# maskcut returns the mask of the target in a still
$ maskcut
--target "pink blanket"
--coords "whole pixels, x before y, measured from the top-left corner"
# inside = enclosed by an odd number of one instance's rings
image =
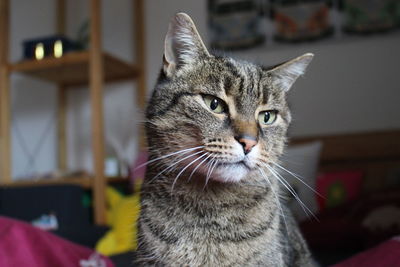
[[[400,236],[397,236],[373,248],[358,254],[338,264],[333,265],[332,267],[360,267],[358,266],[367,267],[400,267]]]
[[[7,267],[23,266],[38,267],[114,267],[113,263],[107,258],[96,253],[91,249],[73,243],[58,237],[53,234],[44,231],[34,227],[29,224],[0,216],[0,267]]]

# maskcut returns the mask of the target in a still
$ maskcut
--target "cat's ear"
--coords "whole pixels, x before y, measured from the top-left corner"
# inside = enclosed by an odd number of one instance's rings
[[[186,13],[177,13],[170,22],[167,34],[165,38],[164,48],[163,69],[166,76],[171,76],[180,68],[186,64],[190,64],[202,57],[209,56],[209,53],[206,48],[191,18]]]
[[[308,53],[301,56],[277,66],[267,72],[272,75],[272,83],[274,87],[279,88],[287,92],[292,86],[298,77],[304,74],[307,67],[311,61],[314,55],[312,53]]]

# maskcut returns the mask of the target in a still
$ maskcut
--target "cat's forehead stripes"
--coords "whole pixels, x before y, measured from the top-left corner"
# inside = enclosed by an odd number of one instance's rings
[[[264,95],[262,81],[262,70],[254,65],[241,62],[237,62],[231,59],[224,61],[225,70],[220,78],[223,79],[222,89],[225,92],[226,96],[235,99],[233,101],[237,111],[243,115],[254,117],[254,113],[258,105],[261,104]]]
[[[242,91],[243,89],[246,77],[240,68],[231,60],[226,60],[224,66],[225,64],[226,69],[224,73],[224,77],[223,77],[225,81],[224,86],[224,88],[226,95],[231,96],[236,96],[238,91]]]

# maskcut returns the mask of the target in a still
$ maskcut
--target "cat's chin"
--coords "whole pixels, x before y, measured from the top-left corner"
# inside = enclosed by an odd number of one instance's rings
[[[215,181],[227,183],[235,183],[240,181],[246,177],[250,171],[248,167],[247,167],[242,164],[228,164],[226,165],[221,165],[216,168],[210,178]]]

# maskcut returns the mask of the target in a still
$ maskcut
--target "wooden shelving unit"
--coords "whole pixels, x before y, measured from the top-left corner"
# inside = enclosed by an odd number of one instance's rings
[[[15,187],[32,186],[36,186],[59,185],[78,185],[86,189],[92,189],[95,178],[92,176],[74,176],[70,177],[55,179],[41,179],[30,181],[26,181],[22,180],[13,182],[9,184],[4,185],[4,187]],[[111,184],[115,184],[122,183],[126,182],[127,178],[121,177],[107,177],[107,183]]]
[[[115,182],[121,182],[123,178],[115,178],[107,179],[104,175],[104,139],[103,106],[103,83],[133,79],[137,81],[138,88],[136,92],[137,104],[139,108],[143,108],[146,94],[145,63],[144,8],[143,0],[133,0],[134,32],[135,44],[135,64],[130,64],[103,51],[101,43],[101,0],[89,0],[90,9],[90,47],[88,51],[73,52],[65,54],[60,58],[45,58],[39,61],[35,60],[30,60],[14,63],[9,62],[8,56],[9,52],[9,27],[10,5],[9,0],[0,0],[0,134],[0,186],[37,186],[55,184],[75,184],[93,190],[94,200],[94,216],[96,224],[104,224],[106,207],[105,198],[105,188],[108,181]],[[12,181],[11,165],[10,98],[10,75],[15,72],[22,73],[40,79],[56,83],[58,87],[58,164],[60,170],[66,170],[67,166],[66,159],[67,150],[66,139],[67,90],[75,86],[89,85],[91,109],[91,128],[94,176],[71,177],[60,179],[48,180]],[[56,17],[57,31],[61,34],[65,33],[65,0],[57,0]]]
[[[40,79],[45,80],[69,87],[72,86],[79,86],[88,84],[89,78],[87,74],[89,70],[89,57],[90,55],[88,51],[66,53],[62,58],[45,58],[39,61],[35,60],[27,60],[13,64],[10,64],[10,71],[20,72]],[[110,82],[129,79],[136,78],[140,75],[140,69],[107,53],[102,53],[104,80],[106,82]]]

